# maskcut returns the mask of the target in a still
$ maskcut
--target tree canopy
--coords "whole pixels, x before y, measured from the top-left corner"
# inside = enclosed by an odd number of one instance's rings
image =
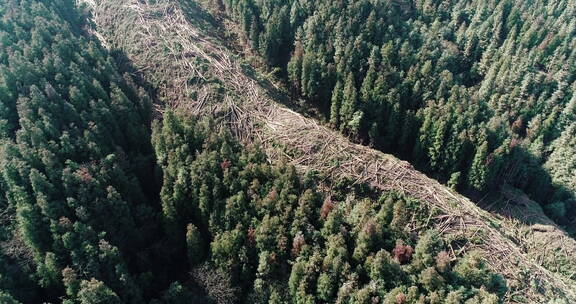
[[[500,303],[509,290],[517,291],[490,267],[478,252],[462,250],[475,241],[474,236],[447,235],[429,226],[439,212],[403,193],[381,191],[345,179],[332,181],[316,172],[299,172],[294,166],[270,160],[256,142],[239,142],[224,124],[176,109],[151,110],[155,92],[131,67],[119,50],[105,48],[89,30],[86,13],[73,0],[0,0],[0,303],[116,303],[391,303]],[[503,183],[514,185],[542,202],[551,217],[568,226],[576,214],[573,207],[576,105],[574,70],[574,6],[571,2],[449,1],[298,1],[226,0],[217,3],[237,20],[251,48],[259,52],[295,92],[323,110],[328,124],[354,139],[411,160],[452,187],[475,194],[493,190]]]
[[[410,161],[436,178],[472,195],[494,190],[505,184],[519,188],[550,210],[551,205],[562,205],[567,211],[564,215],[548,212],[559,223],[573,230],[575,195],[571,182],[574,178],[573,162],[558,163],[555,159],[563,153],[574,155],[573,145],[560,148],[574,122],[576,78],[576,25],[573,18],[576,7],[573,1],[421,1],[303,1],[223,0],[225,11],[236,20],[253,49],[266,59],[266,63],[281,70],[279,74],[295,93],[321,109],[332,126],[353,138]]]

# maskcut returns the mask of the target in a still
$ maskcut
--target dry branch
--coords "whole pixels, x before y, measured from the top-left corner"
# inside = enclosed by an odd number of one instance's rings
[[[113,0],[87,1],[92,8],[94,21],[113,45],[124,50],[142,74],[153,80],[160,89],[162,100],[167,107],[182,109],[201,115],[220,115],[222,121],[228,123],[234,135],[244,141],[258,140],[271,160],[288,160],[301,171],[316,170],[334,180],[345,178],[371,186],[382,191],[396,191],[407,194],[434,209],[440,210],[442,214],[430,220],[442,234],[462,235],[480,238],[482,245],[468,245],[460,253],[474,249],[482,251],[493,270],[504,275],[507,279],[520,281],[522,287],[514,292],[523,294],[529,301],[540,302],[543,296],[531,289],[530,280],[535,278],[547,286],[556,294],[564,294],[572,302],[576,302],[573,281],[544,267],[500,229],[496,228],[496,218],[479,208],[471,201],[417,171],[408,163],[369,148],[351,143],[347,138],[295,112],[278,105],[266,90],[257,81],[246,74],[234,56],[194,25],[174,1],[162,0],[152,2],[131,0],[120,4]],[[227,89],[224,98],[216,101],[207,81],[215,78]],[[189,98],[196,91],[196,99]]]

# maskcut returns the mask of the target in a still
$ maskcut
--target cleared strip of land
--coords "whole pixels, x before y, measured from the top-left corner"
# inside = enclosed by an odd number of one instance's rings
[[[236,136],[248,143],[255,141],[261,143],[271,161],[289,161],[302,171],[315,170],[330,180],[350,179],[358,183],[364,183],[382,191],[400,191],[439,211],[439,215],[430,219],[429,225],[433,225],[447,237],[463,236],[472,241],[452,254],[460,254],[464,251],[475,249],[482,251],[493,270],[504,275],[510,285],[507,302],[514,302],[514,294],[520,294],[532,302],[541,303],[555,297],[564,297],[571,303],[576,303],[576,284],[572,270],[576,273],[573,258],[576,252],[576,243],[554,225],[529,225],[486,212],[469,200],[414,169],[410,164],[394,157],[351,142],[340,134],[280,104],[277,100],[286,100],[281,90],[227,49],[218,39],[210,18],[198,8],[184,5],[174,1],[135,1],[84,1],[92,10],[96,36],[106,40],[107,47],[121,49],[141,75],[158,89],[161,103],[156,108],[160,116],[165,107],[183,109],[198,115],[211,117],[229,125]],[[567,261],[563,266],[548,263],[550,259]],[[543,245],[550,246],[548,253],[543,253]]]

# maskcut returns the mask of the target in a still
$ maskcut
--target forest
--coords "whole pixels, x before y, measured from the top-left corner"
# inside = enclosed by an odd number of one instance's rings
[[[447,215],[403,191],[382,191],[350,179],[333,180],[312,169],[304,172],[291,163],[271,158],[258,140],[244,142],[228,125],[209,115],[195,115],[184,108],[172,108],[159,102],[157,83],[142,76],[125,53],[95,33],[88,8],[74,0],[0,0],[0,303],[129,304],[261,303],[418,304],[494,304],[514,301],[527,302],[521,288],[493,268],[478,249],[481,237],[445,233],[431,223]],[[249,45],[289,87],[292,93],[321,110],[329,125],[356,141],[404,157],[449,186],[476,196],[506,183],[521,189],[540,202],[552,218],[569,229],[576,214],[573,210],[576,112],[574,65],[574,25],[574,6],[561,2],[542,7],[527,1],[518,7],[511,2],[443,1],[407,2],[397,1],[241,1],[205,2],[215,16],[226,12],[238,21]],[[539,280],[524,281],[555,304],[570,303],[557,295],[570,291],[547,291]],[[223,104],[229,101],[216,93],[215,98]]]
[[[326,122],[355,140],[410,161],[419,169],[455,188],[477,198],[496,191],[503,185],[509,185],[522,190],[543,206],[547,214],[570,231],[575,230],[576,156],[576,25],[574,19],[576,8],[574,1],[478,1],[474,0],[314,1],[293,0],[287,1],[237,0],[207,1],[207,5],[215,12],[223,10],[234,18],[242,30],[244,42],[291,88],[292,92],[320,110]]]

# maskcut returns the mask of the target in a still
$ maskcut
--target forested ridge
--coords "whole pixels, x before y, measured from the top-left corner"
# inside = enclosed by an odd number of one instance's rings
[[[394,193],[389,193],[378,198],[358,200],[348,195],[349,191],[362,191],[344,183],[336,186],[334,195],[324,196],[316,189],[314,174],[299,179],[293,165],[270,165],[258,147],[243,149],[226,132],[216,133],[210,124],[199,123],[189,117],[166,113],[161,127],[157,126],[153,140],[164,174],[162,202],[167,224],[177,239],[175,244],[186,244],[190,263],[195,264],[201,261],[206,248],[198,247],[203,241],[209,243],[209,260],[211,265],[226,272],[218,283],[236,287],[234,292],[224,293],[221,286],[209,286],[220,293],[212,295],[224,302],[269,303],[393,303],[401,302],[458,303],[466,300],[472,303],[497,303],[507,289],[502,277],[490,273],[479,257],[471,253],[453,265],[446,244],[435,230],[424,230],[417,241],[402,229],[416,217],[421,225],[432,212],[418,202]],[[202,286],[209,284],[199,275],[207,269],[200,268],[192,272]],[[191,143],[197,143],[197,157],[191,157]]]
[[[0,288],[24,303],[55,301],[64,296],[81,303],[92,303],[97,296],[110,303],[120,302],[118,296],[138,304],[145,296],[141,283],[146,272],[151,270],[149,259],[162,257],[158,251],[146,249],[156,242],[160,225],[155,206],[154,156],[150,140],[150,101],[142,90],[137,88],[129,77],[121,74],[115,60],[98,43],[83,36],[82,29],[85,19],[76,9],[73,1],[1,1],[0,96],[2,111],[0,116],[2,140],[1,150],[2,227],[2,254],[0,258]],[[3,304],[16,301],[4,299]],[[2,297],[11,298],[3,292]]]
[[[292,165],[270,163],[258,146],[243,147],[227,130],[208,120],[169,111],[152,123],[151,97],[141,79],[135,79],[125,58],[102,47],[86,30],[87,16],[70,0],[4,0],[0,2],[0,110],[1,134],[0,302],[5,303],[424,303],[498,303],[507,291],[506,282],[487,268],[481,256],[474,252],[457,255],[450,251],[459,241],[444,240],[438,232],[425,226],[434,212],[407,196],[392,192],[380,195],[342,180],[329,195],[319,190],[315,173],[300,176]],[[354,193],[362,194],[363,199],[356,199]],[[409,234],[406,226],[414,226]]]
[[[230,303],[453,304],[528,303],[536,299],[556,304],[568,303],[573,298],[574,262],[561,254],[547,252],[535,263],[516,234],[535,237],[525,230],[499,232],[509,227],[504,221],[478,209],[453,205],[462,200],[439,184],[424,189],[442,189],[446,206],[463,209],[455,216],[409,191],[381,189],[353,177],[333,177],[327,172],[288,163],[290,148],[239,128],[230,117],[248,109],[237,99],[247,97],[233,91],[221,71],[258,73],[242,63],[241,68],[217,70],[209,66],[231,60],[225,51],[207,55],[219,45],[210,45],[188,24],[183,11],[199,18],[199,26],[216,26],[215,20],[192,1],[92,1],[103,6],[90,9],[74,0],[0,0],[0,303],[64,303],[68,304],[151,303]],[[440,33],[451,18],[447,11],[468,6],[451,3],[418,5],[357,1],[353,3],[257,2],[222,3],[243,23],[253,46],[287,80],[295,91],[333,115],[332,125],[353,138],[406,156],[415,153],[410,147],[415,144],[423,156],[416,159],[428,167],[431,147],[417,131],[427,126],[435,136],[437,165],[430,169],[459,189],[487,190],[500,180],[494,174],[510,173],[508,181],[522,188],[520,174],[528,181],[545,159],[554,180],[569,188],[570,172],[564,159],[573,155],[567,149],[546,150],[542,159],[517,168],[525,173],[485,166],[487,158],[496,161],[494,148],[510,129],[502,122],[502,135],[488,128],[487,117],[505,117],[469,98],[483,81],[482,73],[464,80],[468,66],[458,63],[440,76],[433,75],[440,64],[431,53],[441,57],[449,40],[428,38],[432,22]],[[530,128],[520,126],[513,145],[501,155],[502,166],[509,166],[513,154],[522,165],[534,156],[524,149]],[[556,190],[550,210],[562,224],[570,222],[569,196]],[[569,118],[559,134],[551,131],[544,143],[566,148],[573,141]],[[420,77],[417,55],[411,54],[424,45],[423,36],[444,46],[427,46],[429,77]],[[412,85],[404,80],[422,81],[420,92],[446,98],[427,103],[412,98]],[[464,147],[442,141],[458,130],[470,138]],[[493,252],[506,260],[496,264],[486,259],[486,247],[519,253]],[[570,99],[570,91],[554,78],[541,94],[563,90]],[[192,89],[180,91],[166,82],[175,75]],[[358,34],[349,51],[335,52],[335,46]],[[451,168],[445,152],[458,153],[461,164]],[[372,36],[362,36],[363,22],[375,21]],[[338,35],[330,30],[336,14],[342,19]],[[339,54],[344,76],[341,80],[332,52]],[[509,82],[504,82],[490,89],[505,95]],[[104,12],[104,23],[94,24],[91,15]],[[398,55],[404,47],[412,59],[404,63]],[[208,110],[196,116],[192,108],[205,104]],[[226,113],[213,105],[229,106],[237,112]],[[437,133],[444,114],[452,117]],[[158,29],[170,34],[150,40]],[[201,45],[191,53],[187,40]],[[477,120],[469,122],[469,111],[478,113]],[[303,35],[307,31],[315,32],[313,42]],[[478,170],[478,188],[470,182]],[[456,121],[470,130],[453,129]],[[134,44],[116,43],[127,36]],[[549,128],[562,128],[552,118]],[[540,75],[546,66],[543,62],[534,75]],[[387,156],[396,165],[410,165]],[[486,240],[497,242],[495,246],[484,247]],[[354,43],[370,50],[360,53]],[[485,142],[477,148],[476,134]],[[478,59],[484,52],[477,41]],[[407,125],[408,133],[393,128]],[[157,23],[142,22],[144,15]],[[536,79],[530,88],[541,88]],[[147,33],[124,33],[144,29]],[[355,19],[363,11],[362,23]],[[321,18],[316,12],[329,11]],[[190,31],[190,39],[180,37]]]
[[[272,67],[280,68],[277,73],[295,93],[321,109],[330,125],[357,140],[409,160],[420,169],[453,187],[478,196],[507,184],[519,188],[543,205],[548,215],[569,229],[573,229],[575,194],[574,174],[576,82],[576,42],[575,5],[573,1],[368,1],[290,1],[226,0],[221,1],[204,1],[216,14],[221,10],[232,16],[243,32],[244,41]]]

